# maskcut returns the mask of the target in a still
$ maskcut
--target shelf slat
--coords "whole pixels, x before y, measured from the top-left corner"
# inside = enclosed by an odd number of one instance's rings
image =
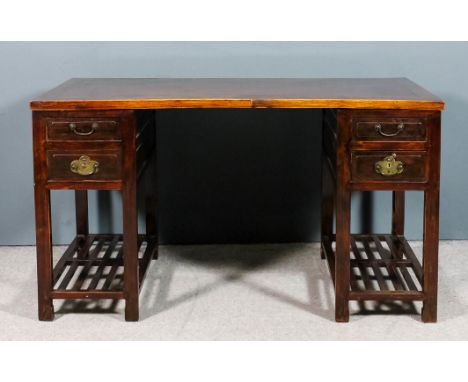
[[[387,267],[391,280],[396,290],[404,290],[403,280],[401,278],[392,259],[392,254],[382,246],[380,239],[376,235],[372,235],[372,237],[378,252],[381,258],[389,260]]]
[[[351,267],[349,299],[361,301],[370,300],[400,300],[404,301],[421,300],[425,297],[421,285],[422,267],[408,243],[403,236],[391,235],[351,235],[350,242],[350,263]],[[328,261],[330,272],[334,281],[335,255],[333,247],[335,235],[331,237],[324,236],[322,244],[322,248]],[[414,277],[409,273],[408,268],[414,269]],[[389,249],[385,248],[383,243],[387,244]],[[399,243],[398,247],[393,243]],[[388,275],[384,274],[384,269]]]
[[[91,234],[86,236],[77,236],[71,243],[57,263],[54,269],[54,282],[55,288],[51,293],[52,298],[61,299],[102,298],[119,299],[124,298],[123,286],[124,276],[122,235],[118,234],[95,235]],[[139,283],[141,287],[152,259],[157,248],[158,241],[156,236],[138,235],[139,261]],[[142,243],[146,243],[146,249],[142,248]]]
[[[109,244],[108,247],[101,260],[101,263],[91,281],[88,287],[88,291],[96,288],[103,274],[105,265],[106,265],[111,256],[114,251],[117,244],[119,240],[119,236],[115,235],[112,239]]]

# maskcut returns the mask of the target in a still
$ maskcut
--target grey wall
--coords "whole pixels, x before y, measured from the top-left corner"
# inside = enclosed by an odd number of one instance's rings
[[[34,244],[31,133],[31,116],[27,105],[30,99],[71,77],[408,77],[444,99],[447,105],[443,114],[441,202],[441,239],[468,239],[468,204],[465,197],[468,191],[467,163],[468,119],[468,43],[253,43],[105,43],[0,43],[0,245]],[[161,235],[164,242],[204,242],[309,241],[318,239],[319,184],[316,164],[320,154],[319,133],[320,114],[312,110],[286,112],[251,110],[234,117],[229,111],[209,111],[193,110],[178,114],[170,111],[162,112],[158,118],[160,128],[158,132],[161,205],[160,217]],[[390,194],[355,196],[353,227],[359,231],[363,215],[378,230],[388,230],[390,215]],[[66,192],[53,192],[54,242],[66,243],[73,234],[73,194]],[[104,230],[120,228],[119,194],[92,194],[91,207],[109,207],[111,214],[92,215],[92,228]],[[409,193],[407,228],[410,238],[420,238],[422,197],[417,193]],[[374,214],[360,209],[363,199],[374,203]],[[196,130],[191,120],[198,121]]]

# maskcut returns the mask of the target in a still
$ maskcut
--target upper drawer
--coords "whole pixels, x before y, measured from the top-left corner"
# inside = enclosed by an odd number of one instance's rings
[[[398,141],[427,141],[427,128],[425,119],[416,117],[407,117],[403,118],[382,116],[372,117],[360,116],[352,120],[352,132],[354,140],[371,141],[389,141],[393,140]]]
[[[121,132],[118,118],[74,118],[53,118],[47,120],[47,140],[52,141],[121,141]]]

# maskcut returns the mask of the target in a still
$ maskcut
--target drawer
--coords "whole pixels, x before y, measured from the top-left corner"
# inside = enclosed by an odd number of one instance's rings
[[[95,180],[121,180],[121,175],[122,159],[120,150],[89,150],[71,151],[49,150],[47,153],[47,162],[48,180],[53,181],[72,181]]]
[[[121,141],[121,132],[118,118],[68,118],[58,119],[55,118],[47,120],[47,141]]]
[[[352,125],[352,134],[354,140],[373,141],[427,141],[427,128],[425,118],[413,117],[400,118],[396,117],[376,116],[378,117],[363,117],[353,118]]]
[[[427,181],[428,177],[427,153],[423,151],[396,151],[392,152],[384,151],[353,151],[351,154],[351,181],[356,182],[376,181],[383,182],[415,182],[419,183]]]

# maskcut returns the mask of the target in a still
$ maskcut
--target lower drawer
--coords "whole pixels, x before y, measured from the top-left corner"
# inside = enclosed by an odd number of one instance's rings
[[[416,151],[396,151],[392,152],[382,151],[353,151],[351,154],[351,181],[356,182],[376,181],[383,182],[415,182],[419,183],[426,182],[428,178],[427,153]]]
[[[67,180],[71,181],[92,180],[121,180],[121,175],[122,159],[120,150],[91,150],[69,151],[51,150],[47,152],[47,172],[49,181],[62,181]]]

